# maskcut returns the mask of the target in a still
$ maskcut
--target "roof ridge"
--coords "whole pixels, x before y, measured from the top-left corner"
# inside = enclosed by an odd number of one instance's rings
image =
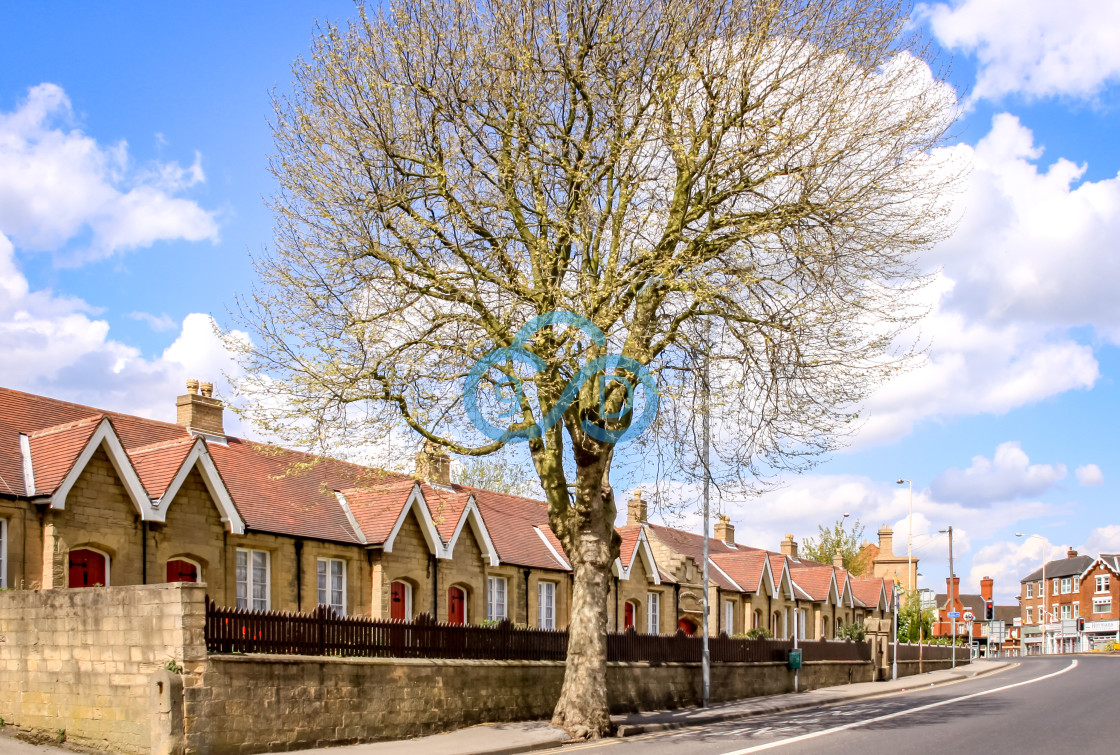
[[[192,445],[200,439],[194,436],[187,435],[187,437],[164,441],[161,441],[143,446],[126,449],[128,454],[131,456],[135,454],[141,454],[172,447],[177,445],[188,444]]]
[[[36,439],[72,429],[98,423],[103,419],[107,417],[105,413],[91,416],[34,431],[28,435],[29,438]]]

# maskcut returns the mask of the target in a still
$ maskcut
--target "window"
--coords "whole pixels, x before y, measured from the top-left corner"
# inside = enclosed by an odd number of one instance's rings
[[[1025,623],[1033,623],[1032,616],[1032,607],[1028,606],[1025,610]]]
[[[724,608],[722,631],[729,635],[734,634],[734,621],[735,607],[733,602],[729,601],[724,601]]]
[[[660,634],[660,593],[651,592],[647,594],[647,633],[652,634]]]
[[[8,523],[7,519],[0,519],[0,588],[8,588],[7,571],[7,551],[8,529]]]
[[[1033,597],[1033,583],[1026,583],[1026,590],[1025,597],[1029,598]]]
[[[544,629],[555,629],[555,583],[547,582],[538,582],[538,627]]]
[[[244,549],[238,549],[236,553],[236,607],[254,610],[268,610],[270,605],[269,586],[269,554],[264,551]]]
[[[1070,604],[1063,604],[1060,608],[1060,619],[1067,619],[1071,618],[1070,613]]]
[[[1060,581],[1057,577],[1052,580],[1052,595],[1059,595],[1059,587]]]
[[[807,613],[806,609],[798,609],[798,626],[797,631],[799,639],[805,639],[807,630]]]
[[[408,621],[412,619],[413,613],[412,607],[413,601],[413,589],[411,584],[401,581],[395,581],[390,584],[391,592],[390,618],[395,620]]]
[[[508,618],[507,607],[507,592],[508,582],[506,577],[490,576],[487,581],[488,590],[487,595],[487,618],[491,621],[500,621]]]
[[[341,615],[346,614],[345,585],[345,562],[339,559],[325,558],[319,558],[317,562],[318,598],[318,604],[328,606]]]
[[[1071,578],[1067,577],[1061,579],[1061,594],[1067,594],[1071,592]]]
[[[1073,603],[1073,618],[1075,619],[1079,618],[1079,609],[1080,603]]]
[[[1102,613],[1111,613],[1112,609],[1112,604],[1111,597],[1106,598],[1093,598],[1093,614]]]
[[[1105,593],[1109,591],[1110,587],[1110,580],[1109,575],[1105,574],[1096,576],[1096,593]]]

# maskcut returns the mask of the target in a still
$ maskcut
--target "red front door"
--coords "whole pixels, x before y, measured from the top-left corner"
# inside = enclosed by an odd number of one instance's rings
[[[630,602],[625,602],[624,629],[629,629],[634,627],[634,604]]]
[[[106,558],[103,554],[87,549],[70,550],[69,557],[69,588],[86,587],[106,584]]]
[[[390,618],[396,620],[407,620],[406,601],[406,585],[401,582],[393,582],[391,585],[391,609]]]
[[[167,562],[167,582],[199,582],[198,571],[196,565],[188,561],[176,559]]]
[[[678,623],[678,628],[688,636],[692,636],[695,634],[697,627],[692,621],[687,618],[681,618]]]
[[[449,588],[449,623],[463,625],[466,621],[465,594],[461,588],[455,587]]]

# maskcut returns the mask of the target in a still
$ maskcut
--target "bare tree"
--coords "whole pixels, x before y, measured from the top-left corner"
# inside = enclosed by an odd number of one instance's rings
[[[902,36],[908,9],[877,0],[481,0],[420,0],[395,4],[388,16],[364,12],[349,27],[323,26],[308,60],[297,60],[293,94],[276,97],[274,173],[277,179],[275,248],[256,263],[263,284],[241,308],[254,337],[244,354],[256,422],[292,441],[326,449],[379,439],[401,425],[457,454],[480,456],[525,439],[549,507],[550,522],[575,570],[568,664],[553,722],[582,737],[609,732],[605,639],[609,570],[618,550],[615,495],[609,478],[619,440],[653,398],[630,404],[624,383],[648,368],[662,399],[656,423],[623,453],[658,450],[682,469],[696,464],[691,435],[698,354],[710,355],[717,472],[742,483],[810,463],[848,431],[862,399],[907,360],[897,336],[917,319],[915,254],[945,235],[943,194],[951,178],[933,152],[955,115],[955,93],[930,71],[923,49]],[[470,400],[505,434],[486,436],[466,415]],[[465,386],[477,360],[500,349],[477,385]],[[528,322],[537,330],[520,341],[515,334]]]

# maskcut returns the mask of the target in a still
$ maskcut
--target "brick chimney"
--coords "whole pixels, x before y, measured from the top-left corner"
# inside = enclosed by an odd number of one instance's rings
[[[879,547],[880,556],[890,557],[894,557],[893,544],[893,530],[889,526],[884,524],[878,531]]]
[[[1069,559],[1075,558],[1078,556],[1078,552],[1071,548],[1067,551],[1067,558],[1071,558]]]
[[[415,457],[415,476],[434,485],[445,487],[450,487],[450,481],[451,461],[449,455],[439,446],[427,440],[423,448]]]
[[[833,566],[837,568],[844,568],[844,564],[843,555],[838,549],[833,556]]]
[[[993,600],[993,588],[994,580],[991,578],[986,576],[981,579],[980,584],[981,595],[984,600]]]
[[[193,433],[216,437],[224,441],[225,436],[223,422],[223,402],[213,397],[213,384],[189,378],[186,382],[187,393],[176,398],[177,416],[177,423]]]
[[[628,501],[626,522],[627,526],[643,524],[647,523],[647,504],[642,498],[642,491],[638,489],[634,491],[633,498]]]
[[[714,536],[723,542],[730,545],[734,543],[735,530],[734,526],[730,524],[729,516],[720,514],[717,518],[717,522],[714,527]]]
[[[959,587],[960,578],[956,576],[946,577],[947,591],[946,598],[951,601],[949,610],[958,610],[956,606],[964,605],[960,603],[960,585]]]
[[[781,553],[794,558],[798,558],[798,545],[791,533],[787,533],[780,546]]]

